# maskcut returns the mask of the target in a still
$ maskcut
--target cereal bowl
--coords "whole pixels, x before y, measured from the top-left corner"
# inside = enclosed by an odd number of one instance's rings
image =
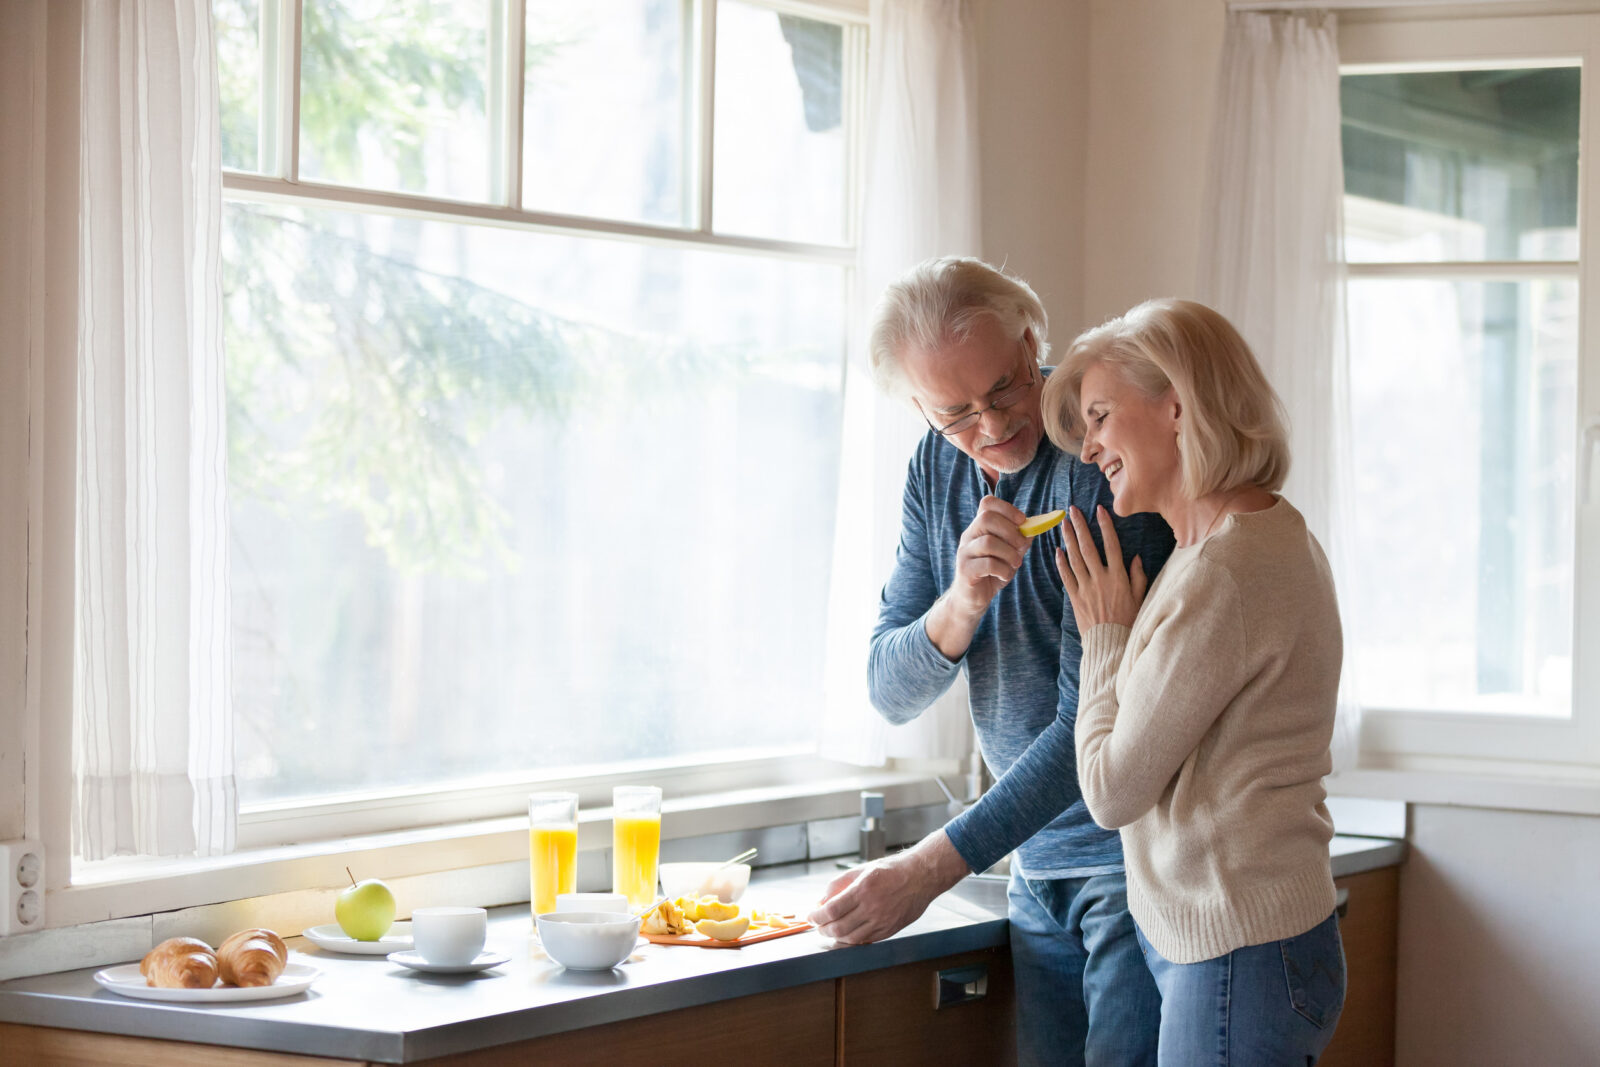
[[[744,863],[728,865],[716,862],[674,862],[659,864],[659,876],[664,895],[668,898],[715,895],[723,902],[729,903],[739,900],[747,887],[751,874],[751,867]]]
[[[555,961],[572,970],[607,970],[626,960],[637,944],[641,917],[607,912],[573,912],[543,913],[536,917],[538,933],[545,952]]]

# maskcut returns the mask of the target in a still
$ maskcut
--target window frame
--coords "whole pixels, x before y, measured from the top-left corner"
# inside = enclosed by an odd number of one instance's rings
[[[845,241],[838,244],[802,242],[715,233],[712,207],[717,0],[678,0],[685,13],[688,56],[685,107],[691,116],[686,135],[686,223],[674,226],[529,210],[522,206],[524,51],[523,0],[482,0],[490,9],[489,34],[504,33],[501,42],[490,41],[492,59],[487,102],[491,165],[490,197],[476,202],[302,180],[299,173],[300,39],[302,0],[261,0],[262,81],[258,137],[259,171],[222,170],[224,199],[372,211],[451,223],[495,225],[531,233],[610,238],[784,258],[817,264],[855,266],[858,235],[866,64],[866,6],[863,0],[736,0],[777,13],[835,22],[844,28],[843,107],[847,117]]]
[[[525,89],[524,0],[487,0],[491,59],[487,101],[492,169],[488,201],[473,202],[301,180],[299,173],[300,22],[304,0],[261,0],[262,83],[258,139],[260,173],[223,169],[223,200],[367,211],[454,224],[491,225],[523,232],[620,240],[846,267],[846,297],[857,255],[866,64],[867,5],[859,0],[738,0],[753,7],[835,23],[843,27],[843,103],[848,125],[846,133],[845,243],[809,243],[715,233],[712,209],[717,0],[680,0],[686,31],[685,109],[693,117],[686,132],[685,224],[673,226],[528,210],[522,206],[522,102]],[[401,788],[240,807],[237,849],[266,848],[360,834],[405,831],[426,823],[467,822],[516,814],[532,790],[567,789],[579,792],[584,809],[608,807],[610,786],[646,780],[664,787],[667,800],[852,774],[860,768],[817,757],[813,745],[750,753],[503,775],[435,787]]]
[[[1533,778],[1578,773],[1600,766],[1600,656],[1583,654],[1600,642],[1600,493],[1580,483],[1600,442],[1600,356],[1594,337],[1600,318],[1600,279],[1593,276],[1591,249],[1597,248],[1600,166],[1580,158],[1579,201],[1579,258],[1575,261],[1496,263],[1398,263],[1348,264],[1350,280],[1388,278],[1500,281],[1536,278],[1577,278],[1579,322],[1576,444],[1579,476],[1575,485],[1573,688],[1571,715],[1567,719],[1464,711],[1420,711],[1363,704],[1361,768],[1369,769],[1424,770],[1497,768]],[[1600,71],[1600,14],[1460,19],[1379,17],[1345,21],[1340,30],[1341,74],[1478,69],[1512,66],[1577,65],[1586,72]],[[1580,144],[1600,146],[1600,81],[1583,76],[1580,91]]]
[[[23,760],[22,835],[43,841],[46,856],[46,929],[124,918],[325,884],[320,872],[342,856],[388,857],[404,873],[416,875],[505,863],[526,834],[513,828],[531,790],[560,787],[580,791],[590,817],[603,817],[612,784],[644,779],[664,787],[677,836],[718,833],[845,814],[862,789],[890,789],[899,803],[922,804],[936,797],[930,777],[955,767],[898,765],[872,770],[818,757],[810,746],[652,763],[565,769],[450,784],[438,789],[398,789],[255,806],[242,810],[236,852],[207,860],[122,859],[74,866],[71,852],[76,421],[76,306],[72,299],[43,300],[43,346],[30,352],[27,602]],[[852,126],[847,147],[846,244],[808,244],[712,233],[708,182],[697,191],[704,208],[690,227],[666,227],[530,212],[511,205],[522,192],[507,163],[496,185],[502,203],[470,203],[298,181],[296,153],[298,58],[278,42],[298,42],[300,0],[262,0],[262,42],[275,61],[263,73],[263,91],[286,101],[262,127],[272,153],[259,159],[266,174],[223,170],[224,199],[378,211],[454,223],[494,225],[523,231],[644,242],[845,266],[845,299],[854,293],[865,92],[867,8],[865,0],[741,0],[773,11],[840,23],[845,29],[846,111]],[[76,0],[50,4],[46,52],[48,163],[52,191],[42,219],[45,284],[69,296],[76,292],[78,74],[82,7]],[[715,43],[714,0],[682,0],[697,19],[697,40]],[[709,124],[714,55],[701,50],[699,92],[706,93],[700,123]],[[485,0],[499,18],[521,17],[522,0]],[[520,116],[521,26],[514,26],[518,56],[516,110]],[[511,118],[503,111],[493,128],[509,139]],[[709,133],[697,151],[710,160]]]

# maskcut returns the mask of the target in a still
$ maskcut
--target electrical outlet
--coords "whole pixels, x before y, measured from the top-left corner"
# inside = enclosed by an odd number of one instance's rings
[[[0,916],[0,936],[23,933],[44,928],[44,851],[41,842],[29,840],[0,841]]]

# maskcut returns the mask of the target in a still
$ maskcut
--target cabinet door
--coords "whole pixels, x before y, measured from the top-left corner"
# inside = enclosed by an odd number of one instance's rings
[[[1346,1003],[1334,1037],[1321,1060],[1321,1067],[1392,1067],[1394,1061],[1399,867],[1388,867],[1335,880],[1338,887],[1349,891],[1346,913],[1339,922],[1347,964],[1348,984]]]
[[[840,979],[840,1067],[887,1067],[899,1064],[959,1063],[964,1065],[1015,1064],[1015,1010],[1009,950],[999,948],[854,975]]]
[[[5,1023],[0,1023],[0,1064],[27,1064],[33,1067],[103,1067],[113,1064],[123,1067],[362,1067],[360,1062],[264,1051]]]
[[[729,1067],[773,1063],[803,1067],[829,1067],[835,1062],[835,982],[821,981],[798,987],[736,998],[727,1001],[637,1018],[423,1062],[428,1065],[459,1067],[525,1067],[530,1064],[647,1064],[651,1067],[704,1067],[723,1064]]]

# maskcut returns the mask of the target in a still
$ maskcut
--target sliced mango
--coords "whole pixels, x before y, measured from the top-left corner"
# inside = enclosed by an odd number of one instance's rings
[[[684,918],[692,922],[698,920],[703,917],[700,912],[698,899],[692,896],[682,896],[675,899],[674,903],[678,906]]]
[[[641,925],[641,932],[646,934],[665,935],[680,935],[688,933],[692,926],[674,901],[664,899],[644,914]]]
[[[723,903],[713,896],[701,897],[698,903],[698,917],[703,920],[731,920],[740,915],[740,907],[734,903]]]
[[[1019,528],[1019,532],[1028,537],[1034,537],[1051,529],[1060,524],[1065,516],[1065,509],[1059,509],[1026,518]]]
[[[724,920],[702,919],[696,925],[696,930],[714,940],[725,941],[736,941],[746,933],[750,926],[750,919],[747,915]]]

